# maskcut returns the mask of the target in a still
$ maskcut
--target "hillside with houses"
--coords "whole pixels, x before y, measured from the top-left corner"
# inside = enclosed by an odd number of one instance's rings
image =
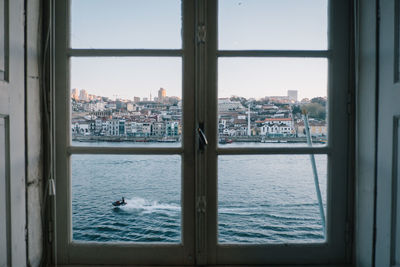
[[[89,94],[83,89],[79,90],[75,88],[71,94],[71,131],[73,140],[130,141],[160,141],[173,142],[180,141],[182,130],[182,100],[175,96],[167,96],[165,89],[161,88],[158,92],[158,96],[153,98],[143,98],[135,97],[131,100],[118,98],[112,99],[106,97]],[[297,101],[297,90],[295,94],[288,92],[288,96],[270,96],[260,99],[247,99],[243,97],[218,98],[218,131],[220,140],[249,141],[281,140],[288,139],[294,141],[304,141],[305,133],[302,111],[306,110],[309,117],[310,133],[315,140],[326,140],[327,133],[326,116],[326,98],[318,97]]]

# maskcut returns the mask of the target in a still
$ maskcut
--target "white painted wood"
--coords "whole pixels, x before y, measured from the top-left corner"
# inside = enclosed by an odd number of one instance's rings
[[[356,175],[356,197],[355,230],[355,257],[357,266],[372,266],[373,254],[374,209],[375,171],[375,166],[376,110],[376,48],[376,5],[375,1],[362,1],[357,1],[357,13],[356,66],[357,77],[356,94]]]
[[[72,146],[67,148],[67,153],[71,155],[72,154],[128,154],[142,154],[165,155],[169,155],[180,154],[184,152],[184,148],[150,148],[142,147],[144,148],[136,147],[129,148],[127,147],[82,147]]]
[[[275,147],[270,147],[248,148],[217,148],[215,152],[219,155],[240,155],[251,154],[255,155],[264,154],[330,154],[332,150],[329,146],[324,147]]]
[[[9,180],[8,163],[9,151],[7,146],[8,142],[8,117],[0,116],[0,266],[9,266],[11,261],[10,232],[10,217],[9,194]]]
[[[400,162],[400,115],[394,118],[393,141],[393,165],[392,180],[392,214],[392,229],[391,227],[392,234],[392,238],[391,242],[392,250],[391,263],[396,265],[400,263],[400,197],[397,192],[400,192],[400,171],[399,173]]]
[[[5,24],[6,20],[6,16],[5,9],[6,11],[5,1],[7,0],[0,0],[0,80],[4,80],[5,76],[5,63],[6,47],[5,45],[7,37],[6,38],[6,33],[5,29],[6,29]]]
[[[316,263],[346,263],[345,224],[347,208],[347,153],[346,148],[348,143],[347,112],[347,102],[349,74],[348,61],[348,25],[349,2],[345,0],[330,1],[333,7],[330,11],[331,25],[329,30],[331,34],[329,51],[217,51],[217,0],[184,1],[184,45],[182,50],[168,50],[68,49],[68,0],[55,1],[56,9],[54,16],[56,20],[55,40],[56,44],[55,66],[56,120],[55,132],[56,140],[57,232],[57,264],[122,264],[128,262],[138,264],[219,264]],[[163,149],[79,147],[70,145],[69,64],[69,56],[183,56],[184,98],[184,147]],[[329,59],[329,114],[336,114],[329,119],[330,142],[328,147],[319,148],[273,149],[217,149],[217,56],[224,57],[320,57]],[[183,160],[183,197],[184,223],[183,244],[169,245],[79,243],[71,241],[71,213],[70,170],[69,155],[86,153],[95,154],[146,154],[166,154],[181,153]],[[311,153],[329,154],[329,166],[328,241],[322,244],[258,245],[219,245],[217,239],[217,154],[287,154]],[[210,141],[204,152],[200,151],[194,133],[200,123],[205,123],[205,132]],[[204,26],[207,31],[206,38],[199,43],[193,30]],[[196,211],[195,202],[206,198],[205,212]]]
[[[7,77],[8,82],[0,81],[0,114],[8,119],[9,142],[5,145],[9,147],[8,155],[9,159],[6,168],[9,178],[9,200],[10,210],[8,218],[5,219],[10,221],[9,233],[10,239],[11,259],[9,259],[11,266],[26,266],[26,254],[25,231],[26,218],[25,199],[25,137],[24,96],[25,92],[24,57],[24,0],[14,0],[8,1],[8,15],[9,23],[7,22],[9,34],[9,42],[5,45],[9,47],[9,65]],[[0,153],[4,153],[3,149]]]
[[[207,48],[204,39],[200,42],[199,38],[200,34],[204,29],[207,32],[205,40],[208,40],[208,31],[206,23],[207,21],[207,13],[208,9],[206,4],[207,0],[196,1],[196,19],[195,23],[196,33],[195,37],[196,42],[195,51],[195,62],[196,66],[195,79],[196,108],[195,113],[196,127],[201,128],[208,134],[207,129],[203,127],[206,119],[207,101],[207,82],[205,78],[207,74],[206,55]],[[215,226],[208,224],[206,209],[197,209],[195,213],[196,223],[196,229],[195,233],[196,243],[196,264],[203,265],[208,262],[208,239],[207,230]],[[195,196],[197,205],[207,206],[206,200],[207,196],[207,168],[206,155],[207,147],[204,148],[204,151],[200,151],[200,146],[199,142],[195,142],[196,150],[196,192]]]
[[[394,251],[395,247],[399,245],[400,240],[395,239],[395,231],[399,230],[400,224],[394,220],[395,216],[395,209],[396,197],[399,193],[394,186],[398,181],[396,156],[399,148],[394,141],[397,129],[395,127],[396,116],[400,116],[400,83],[395,81],[395,64],[399,64],[395,57],[395,52],[399,44],[395,37],[395,30],[397,27],[395,13],[399,14],[395,0],[381,0],[379,3],[380,14],[379,37],[379,81],[378,85],[379,95],[378,119],[377,176],[376,236],[375,265],[384,267],[393,264],[400,264],[396,260]]]
[[[350,12],[351,2],[346,0],[335,0],[329,1],[329,38],[329,48],[325,51],[229,51],[217,51],[217,24],[217,1],[207,0],[207,38],[206,42],[207,52],[207,76],[206,107],[206,124],[205,128],[209,143],[206,151],[207,155],[207,178],[206,182],[207,190],[207,264],[214,264],[309,264],[338,263],[342,264],[351,261],[347,253],[351,247],[346,241],[346,224],[348,220],[348,210],[350,206],[348,197],[349,139],[350,134],[348,125],[349,119],[347,111],[348,96],[351,91],[349,87],[350,76],[349,59]],[[217,94],[218,76],[217,57],[242,57],[322,57],[328,59],[328,99],[329,146],[322,148],[279,148],[275,149],[265,148],[242,148],[222,149],[217,147],[218,142],[217,125]],[[267,154],[284,154],[313,153],[313,152],[329,154],[328,160],[327,237],[326,243],[316,244],[297,244],[225,245],[218,244],[217,235],[218,218],[217,214],[218,172],[217,160],[219,155]]]
[[[69,49],[67,52],[68,56],[81,57],[127,57],[137,56],[146,57],[160,57],[183,56],[183,50],[158,49]]]
[[[319,51],[319,50],[314,51],[296,50],[219,50],[217,52],[217,56],[224,57],[297,57],[320,58],[328,58],[331,56],[331,52],[326,50]]]
[[[27,197],[26,201],[27,209],[27,249],[28,265],[35,267],[39,266],[42,258],[43,248],[42,200],[43,185],[42,168],[42,150],[43,152],[42,144],[41,105],[41,95],[39,75],[39,65],[41,45],[40,44],[41,25],[39,18],[41,14],[40,8],[41,5],[40,0],[30,0],[26,2],[26,25],[27,29],[26,34],[26,125],[26,154],[27,158],[26,163]]]
[[[55,159],[56,169],[56,213],[55,217],[57,238],[54,252],[57,264],[119,264],[188,265],[193,265],[195,260],[194,231],[194,209],[195,205],[194,196],[194,155],[195,129],[194,116],[195,100],[193,87],[194,73],[194,44],[191,38],[194,34],[194,1],[182,1],[183,23],[183,50],[103,49],[69,49],[68,24],[69,9],[67,0],[52,1],[55,5],[55,12],[53,16],[55,20],[55,57],[53,61],[55,68],[55,85],[53,89],[55,94],[55,110],[56,122],[55,127],[56,155]],[[134,56],[174,56],[182,58],[183,96],[183,138],[182,147],[174,148],[144,148],[89,147],[70,146],[70,111],[69,62],[70,56],[113,56],[117,57]],[[182,155],[182,244],[117,243],[73,242],[72,235],[70,168],[70,155],[83,154],[119,154]]]

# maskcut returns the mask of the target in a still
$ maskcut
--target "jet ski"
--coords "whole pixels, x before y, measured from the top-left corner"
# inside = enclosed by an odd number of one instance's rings
[[[116,202],[112,202],[112,205],[116,207],[123,206],[127,204],[127,203],[124,198],[123,196],[121,200],[114,201]]]

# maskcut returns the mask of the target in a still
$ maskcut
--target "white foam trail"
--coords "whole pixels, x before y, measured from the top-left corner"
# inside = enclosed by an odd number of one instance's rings
[[[166,204],[160,203],[157,201],[152,201],[152,202],[142,198],[136,197],[133,198],[124,200],[128,203],[125,205],[120,207],[121,209],[128,210],[140,211],[144,213],[163,212],[178,212],[182,209],[179,205],[171,204]]]

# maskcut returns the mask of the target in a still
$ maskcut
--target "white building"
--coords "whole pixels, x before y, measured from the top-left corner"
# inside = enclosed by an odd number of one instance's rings
[[[241,108],[243,107],[239,101],[231,101],[230,99],[226,98],[221,98],[219,99],[218,100],[218,108],[219,112],[224,112],[232,110],[236,110]]]

